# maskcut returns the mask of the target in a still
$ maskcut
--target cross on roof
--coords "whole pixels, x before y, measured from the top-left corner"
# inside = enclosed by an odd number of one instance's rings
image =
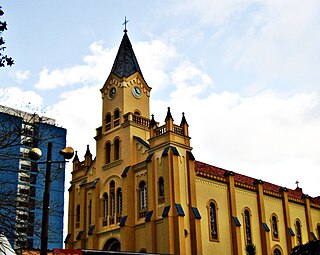
[[[124,32],[126,33],[127,31],[126,26],[129,21],[130,20],[126,20],[126,16],[125,15],[125,20],[123,24],[121,24],[125,26]]]

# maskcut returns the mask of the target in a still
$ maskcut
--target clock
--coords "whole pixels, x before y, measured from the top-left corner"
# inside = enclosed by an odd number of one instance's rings
[[[112,99],[115,97],[116,93],[116,89],[117,88],[113,87],[109,90],[109,98]]]
[[[138,98],[141,97],[141,90],[138,86],[134,86],[132,89],[132,94],[136,97]]]

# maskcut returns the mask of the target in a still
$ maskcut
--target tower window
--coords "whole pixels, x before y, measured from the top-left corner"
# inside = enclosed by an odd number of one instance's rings
[[[108,218],[108,194],[106,193],[105,192],[103,196],[104,200],[104,218]]]
[[[110,130],[111,128],[111,114],[109,113],[107,113],[106,118],[106,131]]]
[[[114,127],[119,126],[120,122],[120,113],[119,109],[116,109],[114,112]]]
[[[211,201],[209,204],[209,224],[210,236],[210,240],[218,240],[217,220],[217,208],[215,202]]]
[[[271,222],[272,220],[272,235],[274,239],[279,239],[278,223],[278,220],[276,215],[272,215]]]
[[[117,222],[120,222],[122,213],[122,192],[121,188],[118,188],[117,191]]]
[[[90,226],[92,222],[92,199],[90,199],[88,209],[89,213],[88,214],[89,220],[88,221]]]
[[[80,205],[78,204],[76,208],[76,228],[79,228],[80,224]]]
[[[115,182],[113,181],[111,181],[110,186],[110,224],[114,224],[115,222],[114,223],[115,209]]]
[[[301,224],[299,220],[297,218],[296,223],[296,233],[297,241],[297,245],[301,245],[302,243],[301,228]]]
[[[104,208],[103,216],[104,216],[103,222],[103,226],[107,226],[108,224],[108,213],[109,215],[108,207],[109,209],[108,204],[108,194],[106,193],[105,192],[103,196]]]
[[[139,218],[142,218],[146,216],[147,206],[147,186],[145,181],[141,181],[139,185]]]
[[[107,164],[111,162],[111,146],[110,142],[107,142],[106,145],[106,162]]]
[[[276,248],[273,253],[275,255],[282,255],[281,251],[277,248]]]
[[[116,160],[120,159],[120,142],[119,138],[116,138],[114,141],[114,160]]]
[[[246,245],[252,244],[251,226],[251,224],[250,213],[248,209],[247,208],[244,212],[244,217],[245,229]]]
[[[163,177],[160,177],[158,183],[159,190],[157,191],[159,192],[158,195],[159,193],[158,202],[159,204],[163,204],[165,199],[164,185],[164,181]]]

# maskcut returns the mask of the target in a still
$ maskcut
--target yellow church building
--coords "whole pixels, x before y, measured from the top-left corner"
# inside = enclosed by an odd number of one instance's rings
[[[293,190],[236,173],[195,160],[192,151],[186,117],[182,114],[180,123],[175,124],[169,108],[164,123],[157,122],[149,112],[149,101],[151,90],[143,76],[136,58],[126,30],[125,31],[111,71],[101,90],[103,104],[102,109],[102,125],[96,129],[96,155],[94,159],[88,147],[83,161],[76,155],[73,161],[72,181],[69,191],[68,234],[65,241],[67,249],[87,249],[169,254],[194,254],[245,255],[246,245],[254,244],[258,255],[288,255],[294,246],[306,243],[311,240],[320,239],[320,197],[313,198],[305,195],[299,187]]]

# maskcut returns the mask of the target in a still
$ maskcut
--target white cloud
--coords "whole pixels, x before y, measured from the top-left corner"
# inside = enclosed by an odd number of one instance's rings
[[[195,66],[191,63],[186,61],[178,65],[171,74],[171,82],[178,88],[173,92],[172,92],[170,96],[174,97],[178,96],[186,100],[191,97],[201,95],[205,90],[208,86],[212,84],[212,81],[210,77]]]
[[[30,75],[30,71],[29,70],[23,71],[19,70],[15,72],[14,75],[15,80],[19,83],[21,83],[26,80],[29,79]]]
[[[104,48],[102,43],[102,41],[91,43],[90,50],[91,54],[84,57],[83,63],[85,64],[72,66],[67,68],[50,71],[49,69],[45,68],[41,71],[39,79],[35,87],[39,89],[54,89],[60,87],[76,85],[81,85],[101,83],[106,80],[115,58],[118,47],[111,48],[113,49]],[[139,64],[148,83],[153,89],[153,91],[160,87],[163,88],[169,83],[168,76],[164,69],[168,68],[170,62],[176,55],[175,47],[166,44],[158,40],[153,40],[150,42],[139,42],[133,45],[133,47],[139,61]]]
[[[95,145],[93,137],[95,136],[95,129],[101,125],[102,104],[100,90],[100,85],[96,86],[85,86],[76,90],[65,92],[60,96],[60,100],[58,103],[47,109],[46,114],[56,119],[58,125],[61,125],[67,129],[67,141],[70,146],[79,151],[79,158],[81,159],[85,152],[87,143],[90,145],[92,154],[95,154]]]
[[[134,50],[143,74],[149,86],[151,86],[153,90],[151,91],[155,92],[160,89],[163,89],[170,84],[170,79],[168,71],[177,56],[177,52],[173,45],[167,44],[159,40],[153,40],[149,42],[139,42],[133,45]]]
[[[67,68],[50,71],[46,68],[43,69],[40,74],[39,80],[35,87],[39,89],[54,89],[58,87],[69,86],[79,84],[86,84],[91,83],[102,82],[106,77],[106,70],[110,70],[116,53],[116,48],[108,49],[104,49],[101,41],[90,44],[92,45],[90,47],[91,54],[84,57],[84,64],[72,66]]]
[[[35,92],[30,90],[23,90],[17,87],[10,87],[6,88],[0,88],[0,104],[1,104],[5,106],[14,108],[30,112],[40,111],[42,106],[43,98]]]

